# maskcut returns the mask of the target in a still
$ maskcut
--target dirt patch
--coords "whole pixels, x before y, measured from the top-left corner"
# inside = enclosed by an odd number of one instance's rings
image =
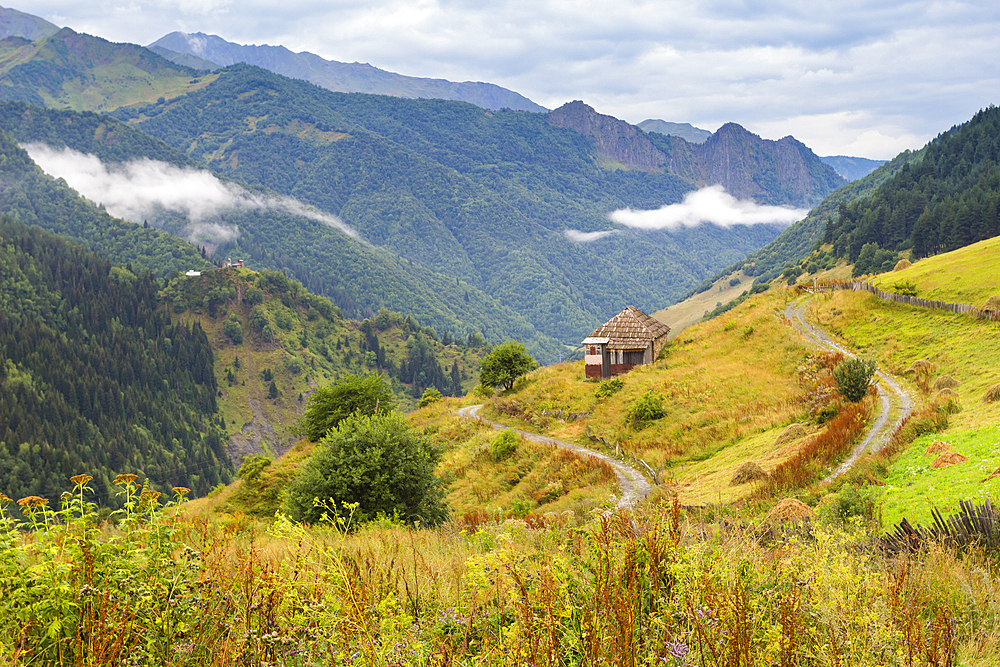
[[[925,456],[929,456],[933,454],[937,454],[951,450],[951,444],[941,441],[935,441],[925,449]]]
[[[765,523],[770,524],[780,523],[782,521],[800,521],[806,519],[814,519],[816,514],[809,506],[794,498],[786,498],[777,503],[770,511],[765,518]]]
[[[774,447],[779,448],[799,440],[806,436],[809,432],[807,426],[801,423],[793,423],[786,428],[776,439],[774,443]]]
[[[957,452],[950,451],[941,454],[929,465],[933,469],[938,469],[960,464],[969,460],[967,457]]]
[[[755,462],[749,461],[739,465],[729,485],[736,486],[767,478],[767,474],[760,465]]]

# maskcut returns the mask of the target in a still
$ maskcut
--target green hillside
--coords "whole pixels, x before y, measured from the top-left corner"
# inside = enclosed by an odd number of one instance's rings
[[[78,110],[106,111],[125,105],[155,101],[161,97],[171,97],[203,86],[214,79],[213,75],[176,64],[140,46],[128,44],[115,44],[102,39],[64,28],[53,34],[31,42],[15,36],[0,41],[0,100],[19,100],[45,106]]]
[[[0,219],[0,487],[16,498],[32,494],[56,500],[70,477],[85,470],[94,477],[94,486],[104,505],[116,505],[112,482],[116,474],[143,470],[161,492],[174,486],[187,486],[201,495],[233,473],[225,453],[224,433],[218,421],[212,348],[201,326],[175,322],[159,306],[156,280],[149,274],[130,271],[40,230],[25,227],[6,216]]]
[[[671,300],[709,273],[763,244],[778,231],[774,226],[722,229],[709,225],[675,232],[622,230],[592,243],[573,243],[563,233],[568,229],[588,232],[613,230],[606,214],[621,207],[652,208],[678,201],[694,184],[670,174],[603,168],[590,141],[576,132],[551,126],[543,116],[509,111],[490,113],[468,104],[333,93],[240,64],[223,70],[217,82],[195,93],[145,108],[118,110],[117,115],[224,175],[286,194],[341,217],[370,241],[411,261],[475,286],[526,318],[545,336],[573,343],[625,303],[650,304]],[[278,242],[282,253],[308,255],[309,247]]]

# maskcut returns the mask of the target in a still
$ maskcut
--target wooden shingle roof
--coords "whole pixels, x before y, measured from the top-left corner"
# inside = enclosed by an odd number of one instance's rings
[[[605,338],[609,339],[607,347],[612,350],[638,350],[645,349],[653,341],[669,333],[670,328],[666,325],[633,306],[627,306],[624,310],[592,333],[588,338]]]

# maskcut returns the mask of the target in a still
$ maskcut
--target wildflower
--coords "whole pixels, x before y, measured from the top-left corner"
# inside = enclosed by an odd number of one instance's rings
[[[1,492],[0,493],[0,502],[11,502],[11,498],[9,497],[5,494]]]
[[[49,501],[47,499],[32,495],[27,497],[22,498],[17,501],[18,506],[22,507],[35,508],[47,505]]]
[[[69,491],[65,491],[61,493],[60,500],[63,504],[68,503],[72,499],[73,495]]]
[[[133,474],[117,474],[113,482],[114,484],[119,485],[123,484],[128,485],[134,484],[138,477],[137,475]]]
[[[177,486],[172,489],[175,494],[182,497],[187,494],[192,490],[186,487]]]
[[[140,496],[142,500],[151,502],[156,500],[161,494],[160,492],[149,488],[144,488],[142,491]]]
[[[86,484],[94,478],[87,474],[77,474],[79,475],[71,476],[70,481],[75,485],[79,485],[81,486]]]

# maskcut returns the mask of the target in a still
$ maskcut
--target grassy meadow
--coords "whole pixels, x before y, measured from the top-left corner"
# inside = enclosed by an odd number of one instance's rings
[[[580,361],[540,368],[499,396],[437,400],[409,414],[410,426],[438,445],[453,518],[439,527],[424,528],[387,518],[356,524],[349,504],[325,504],[326,518],[315,526],[295,524],[281,514],[281,492],[315,447],[305,442],[210,497],[187,501],[181,488],[166,506],[135,477],[117,480],[126,509],[99,522],[85,477],[73,478],[58,508],[37,499],[0,499],[0,665],[388,665],[901,666],[1000,666],[1000,563],[995,552],[927,543],[895,557],[883,549],[879,536],[903,517],[926,525],[932,505],[953,514],[959,499],[991,499],[1000,478],[986,480],[1000,465],[1000,403],[982,400],[998,379],[996,323],[883,302],[866,293],[836,292],[809,297],[810,317],[863,355],[875,358],[916,398],[916,411],[886,452],[863,459],[855,471],[826,486],[818,483],[863,433],[877,406],[873,393],[856,405],[840,399],[832,375],[840,356],[814,352],[784,318],[785,306],[800,294],[778,283],[725,314],[683,330],[654,365],[634,370],[615,384],[586,381]],[[458,407],[480,402],[493,420],[601,449],[597,436],[627,460],[640,459],[657,471],[661,485],[633,511],[608,513],[617,489],[612,471],[562,451],[532,443],[457,415]],[[922,293],[947,282],[955,295],[989,296],[988,283],[964,268],[969,282],[947,278],[953,267],[942,257],[915,263],[912,280]],[[760,465],[767,478],[734,486],[734,472],[749,461]],[[960,453],[968,461],[937,469],[928,448]],[[270,350],[307,359],[314,345],[310,344]],[[203,320],[209,336],[219,336],[218,320]],[[579,420],[561,420],[559,412],[588,413]],[[358,333],[337,330],[337,341]]]

